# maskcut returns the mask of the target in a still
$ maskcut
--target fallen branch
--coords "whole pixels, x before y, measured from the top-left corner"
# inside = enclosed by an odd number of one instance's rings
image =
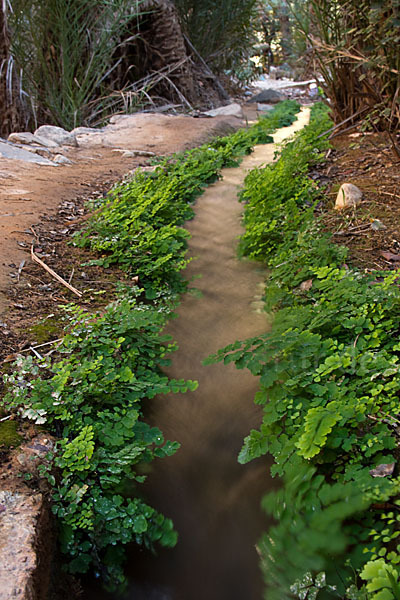
[[[60,276],[52,269],[45,264],[35,253],[32,244],[31,249],[31,256],[32,260],[41,266],[51,275],[58,281],[79,297],[82,297],[82,293],[71,285]]]
[[[329,133],[334,132],[347,122],[356,117],[361,115],[369,109],[366,107],[361,109],[349,117],[340,122],[329,129],[318,135],[316,139],[318,139],[328,134]]]
[[[8,356],[1,362],[6,363],[7,363],[15,361],[20,354],[32,351],[35,353],[35,349],[55,344],[63,341],[63,338],[59,338],[55,340],[33,346],[30,346]]]

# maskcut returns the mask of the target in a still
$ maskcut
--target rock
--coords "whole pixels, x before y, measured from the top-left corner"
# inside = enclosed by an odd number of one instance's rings
[[[54,532],[51,511],[44,495],[27,490],[22,493],[8,490],[0,490],[0,504],[5,507],[0,516],[0,600],[31,600],[48,597],[52,567],[52,556],[56,549]]]
[[[33,152],[24,149],[20,147],[9,142],[4,141],[0,141],[0,155],[4,158],[15,160],[20,160],[34,163],[46,166],[56,166],[54,162]]]
[[[270,89],[265,89],[251,98],[248,102],[253,103],[255,102],[260,103],[275,104],[287,98],[284,95],[274,90]]]
[[[376,231],[383,230],[387,229],[386,225],[385,225],[378,219],[374,219],[371,223],[371,228]]]
[[[274,108],[273,105],[269,104],[257,103],[257,110],[260,111],[269,111],[273,109]]]
[[[372,477],[388,477],[392,475],[394,471],[395,465],[394,461],[393,463],[381,464],[379,465],[375,468],[369,471],[369,472]]]
[[[16,132],[12,133],[8,136],[8,141],[15,143],[23,144],[27,145],[32,144],[36,144],[40,146],[49,147],[55,147],[58,145],[50,139],[46,139],[40,136],[35,135],[29,132]]]
[[[81,126],[81,127],[74,128],[70,133],[76,136],[86,134],[98,133],[104,130],[102,129],[104,128],[97,128],[85,127]]]
[[[47,125],[43,125],[37,129],[34,133],[35,137],[37,135],[42,138],[53,141],[58,146],[64,145],[73,146],[78,146],[76,135],[68,132],[60,127],[53,126]]]
[[[52,156],[53,151],[54,153],[54,148],[48,148],[43,146],[29,145],[24,145],[26,146],[22,149],[25,149],[30,152],[35,153],[41,156],[50,159]]]
[[[124,120],[128,119],[133,115],[125,114],[115,114],[110,117],[109,122],[111,124],[115,124],[119,123]]]
[[[211,117],[220,116],[234,116],[239,118],[243,118],[243,114],[242,107],[237,103],[233,103],[228,105],[204,112],[204,114]]]
[[[67,157],[61,154],[58,154],[54,157],[53,162],[57,163],[55,164],[64,165],[69,165],[73,164],[73,161],[72,161]]]
[[[348,208],[357,206],[361,201],[363,195],[361,190],[356,186],[352,184],[348,183],[344,183],[340,188],[337,196],[334,209],[338,210],[342,210]]]
[[[316,83],[311,83],[309,86],[309,94],[310,98],[314,99],[318,97],[319,93],[318,87]]]
[[[133,157],[137,156],[148,157],[155,157],[156,155],[154,152],[141,150],[130,150],[124,149],[116,148],[112,151],[121,153],[123,157]]]

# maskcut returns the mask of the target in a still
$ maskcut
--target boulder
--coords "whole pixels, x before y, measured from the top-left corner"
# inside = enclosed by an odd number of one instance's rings
[[[58,146],[64,145],[73,146],[78,146],[76,135],[67,131],[60,127],[55,126],[43,125],[38,128],[34,133],[35,137],[36,135],[47,140],[51,140]]]
[[[242,107],[237,103],[234,103],[207,111],[202,114],[212,117],[221,116],[234,116],[239,118],[243,118],[243,114]]]
[[[338,210],[345,210],[343,209],[354,207],[360,204],[363,195],[361,190],[356,186],[350,183],[345,183],[340,187],[335,203],[335,209]]]
[[[54,162],[31,151],[26,150],[10,142],[6,142],[5,140],[0,140],[0,156],[7,159],[16,160],[20,160],[34,163],[47,166],[57,166]]]
[[[13,132],[8,137],[8,141],[19,144],[29,145],[34,144],[45,147],[49,148],[50,147],[57,147],[57,144],[53,141],[31,133],[29,132]]]
[[[251,103],[257,102],[258,103],[275,104],[286,99],[284,95],[274,90],[270,89],[265,89],[251,98],[249,101]]]
[[[67,157],[61,154],[57,154],[53,159],[53,162],[60,165],[70,165],[74,163]]]

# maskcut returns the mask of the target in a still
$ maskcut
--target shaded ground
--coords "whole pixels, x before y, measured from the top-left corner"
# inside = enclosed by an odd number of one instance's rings
[[[349,257],[351,264],[363,270],[384,269],[395,268],[400,262],[400,180],[399,163],[394,156],[388,143],[381,134],[372,134],[362,135],[357,133],[338,136],[332,140],[334,148],[328,155],[325,165],[313,175],[328,186],[326,196],[328,201],[323,204],[323,219],[326,226],[333,233],[335,242],[348,246],[350,252]],[[333,209],[335,199],[340,185],[346,182],[356,184],[363,192],[363,202],[354,210],[339,212]]]

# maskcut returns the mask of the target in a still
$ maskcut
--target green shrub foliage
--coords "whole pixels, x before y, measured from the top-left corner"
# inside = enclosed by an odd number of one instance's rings
[[[59,436],[54,455],[56,475],[48,473],[53,489],[53,511],[59,517],[61,549],[70,556],[70,571],[84,573],[90,565],[104,574],[106,583],[114,584],[124,580],[114,549],[115,544],[122,546],[132,541],[152,548],[156,542],[164,546],[174,546],[177,536],[170,521],[150,507],[137,495],[127,494],[126,481],[130,480],[130,488],[134,490],[146,479],[137,468],[155,458],[173,455],[179,445],[175,442],[165,441],[160,430],[149,426],[142,420],[144,402],[158,394],[183,392],[196,389],[194,381],[171,380],[163,374],[162,368],[169,363],[168,355],[176,348],[160,332],[166,321],[167,313],[125,298],[109,305],[103,313],[89,314],[76,307],[69,307],[69,325],[60,350],[60,359],[52,361],[18,358],[16,373],[5,377],[12,390],[4,400],[9,407],[23,407],[24,415],[54,431]]]
[[[141,283],[146,289],[147,298],[152,299],[158,294],[184,291],[186,286],[181,273],[187,263],[185,256],[187,247],[188,233],[182,227],[185,222],[193,217],[193,203],[207,185],[218,179],[222,168],[237,165],[243,155],[250,153],[254,144],[272,142],[271,133],[276,129],[292,123],[300,107],[295,101],[286,101],[252,127],[239,130],[230,136],[219,138],[210,143],[159,162],[153,173],[138,170],[131,181],[116,187],[98,216],[92,219],[87,230],[77,237],[75,243],[101,252],[102,257],[95,262],[104,265],[117,264],[133,276],[138,276]]]
[[[399,534],[400,481],[393,467],[398,454],[400,371],[399,353],[400,297],[397,272],[361,273],[345,265],[346,249],[334,244],[313,212],[321,193],[307,175],[308,168],[321,159],[328,143],[320,134],[331,125],[325,110],[317,107],[309,126],[283,148],[277,163],[250,173],[241,196],[246,203],[244,214],[246,229],[240,244],[241,252],[263,262],[270,268],[265,294],[268,310],[275,310],[271,332],[224,348],[207,361],[234,362],[238,368],[248,368],[261,382],[254,402],[264,407],[261,428],[250,432],[239,455],[239,461],[244,463],[269,452],[276,459],[271,472],[284,480],[282,488],[264,498],[263,507],[276,518],[276,523],[260,541],[261,560],[267,584],[271,587],[265,596],[270,600],[289,598],[372,598],[379,600],[398,598]],[[319,572],[326,573],[329,586],[315,584],[314,578]],[[385,476],[378,476],[380,464]]]
[[[152,548],[156,545],[173,546],[178,538],[172,522],[146,503],[138,488],[145,479],[143,466],[154,459],[170,456],[179,448],[177,442],[165,441],[161,431],[145,422],[143,414],[147,401],[161,394],[185,392],[196,388],[196,381],[170,380],[163,371],[175,346],[161,332],[180,295],[188,286],[181,273],[187,262],[185,256],[189,234],[182,226],[193,214],[192,204],[207,184],[218,178],[222,167],[234,165],[257,143],[272,142],[271,131],[294,121],[299,104],[288,101],[281,105],[255,125],[196,149],[159,162],[154,172],[137,172],[131,181],[117,186],[75,241],[101,253],[97,263],[104,265],[117,264],[129,274],[139,276],[139,285],[122,287],[118,298],[103,310],[93,314],[75,306],[68,307],[66,333],[56,356],[48,359],[18,358],[14,374],[4,376],[8,391],[2,402],[9,409],[18,408],[23,416],[45,426],[58,438],[47,477],[53,487],[53,510],[59,521],[61,548],[69,557],[69,570],[74,573],[84,573],[90,568],[99,574],[110,588],[125,582],[122,567],[125,544],[132,542]]]

